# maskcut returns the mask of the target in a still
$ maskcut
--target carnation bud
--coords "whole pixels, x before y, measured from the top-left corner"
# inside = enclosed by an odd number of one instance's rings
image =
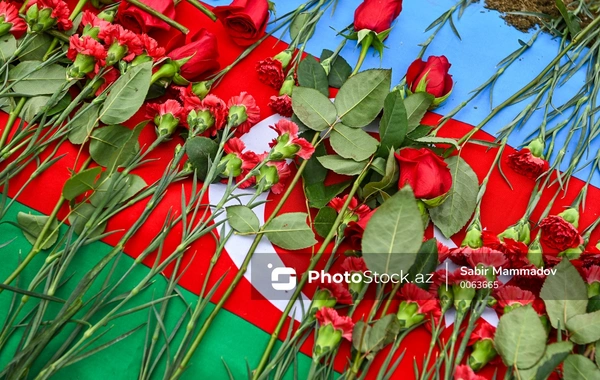
[[[241,175],[243,162],[236,154],[230,153],[223,157],[218,165],[223,168],[221,172],[221,176],[228,178],[229,176],[236,177]]]
[[[187,122],[190,129],[194,131],[195,134],[199,134],[204,132],[213,126],[214,126],[215,120],[213,116],[209,110],[193,110],[189,112],[187,118]]]
[[[483,246],[483,242],[481,228],[479,221],[470,225],[468,229],[465,237],[460,246],[467,246],[473,248],[479,248]]]
[[[401,301],[397,314],[397,317],[401,327],[407,329],[414,325],[424,321],[425,315],[421,313],[418,313],[419,305],[415,302],[405,301]]]
[[[234,105],[229,108],[228,121],[228,123],[233,127],[238,126],[245,122],[247,120],[247,116],[246,107],[242,105]]]
[[[45,8],[40,11],[36,3],[32,6],[28,8],[26,15],[26,20],[30,27],[33,32],[40,33],[50,29],[56,24],[56,19],[52,17],[52,8]]]
[[[342,336],[342,331],[335,329],[332,324],[326,324],[325,326],[320,326],[317,332],[317,337],[315,343],[314,356],[318,358],[324,354],[331,351],[333,348],[337,347],[341,340]]]
[[[313,315],[319,310],[326,307],[331,308],[335,307],[337,300],[331,293],[328,289],[319,289],[315,294],[312,301],[311,305],[309,309],[309,314]]]
[[[79,79],[85,77],[85,75],[93,71],[95,67],[96,61],[94,57],[87,55],[81,54],[77,54],[77,55],[72,65],[68,69],[67,74],[69,78]]]
[[[192,84],[192,92],[201,99],[204,99],[208,94],[210,91],[211,87],[211,83],[208,81],[201,81],[203,82],[199,82]]]
[[[517,241],[519,240],[519,232],[516,227],[517,226],[511,226],[497,236],[502,239],[506,238],[511,239]]]
[[[440,285],[438,289],[438,299],[439,297],[441,307],[444,312],[446,311],[453,305],[454,301],[454,293],[452,289],[452,287],[446,287],[446,285]]]
[[[287,95],[291,96],[293,89],[295,85],[295,81],[293,77],[293,75],[289,75],[284,82],[280,90],[279,95]]]
[[[525,244],[529,244],[530,242],[531,236],[530,225],[528,221],[522,221],[517,224],[517,228],[519,232],[519,236],[518,241],[522,242]]]
[[[476,289],[465,286],[460,283],[458,284],[453,284],[452,286],[454,298],[454,306],[458,313],[465,313],[469,310],[473,300],[476,294]]]
[[[497,352],[494,347],[493,340],[491,339],[484,339],[474,343],[472,352],[468,359],[468,365],[475,371],[479,371],[492,360],[497,356]]]
[[[158,115],[154,118],[154,122],[157,127],[157,132],[159,136],[170,135],[174,132],[179,124],[179,119],[175,118],[173,114],[167,113],[162,115]]]
[[[273,57],[274,60],[278,60],[282,64],[282,68],[285,70],[289,64],[293,56],[292,52],[288,50],[284,50]]]
[[[544,263],[542,258],[543,254],[541,244],[538,237],[528,246],[527,260],[534,265],[539,268],[543,266]]]
[[[577,209],[572,207],[567,209],[559,214],[558,215],[568,222],[572,224],[575,228],[578,228],[579,218],[579,213]]]
[[[533,156],[538,158],[542,157],[545,147],[544,140],[538,138],[534,140],[527,146],[527,147]]]
[[[575,260],[579,258],[580,257],[584,247],[580,246],[578,246],[573,248],[569,248],[564,251],[563,251],[558,255],[560,256],[568,258],[570,260]]]
[[[127,51],[127,47],[118,43],[114,43],[108,48],[107,53],[106,62],[106,66],[111,66],[117,63],[118,62],[126,55]]]
[[[279,177],[278,172],[276,167],[274,166],[265,165],[260,168],[259,172],[256,176],[256,183],[263,188],[264,191],[269,190],[273,186],[279,182]],[[313,302],[314,304],[314,299]]]

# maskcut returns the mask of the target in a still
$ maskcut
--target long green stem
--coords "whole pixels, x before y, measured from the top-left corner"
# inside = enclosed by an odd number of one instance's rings
[[[89,0],[79,0],[72,12],[69,18],[72,21],[77,17]],[[58,44],[60,40],[59,38],[55,36],[52,41],[43,57],[43,61],[46,61],[55,49]]]
[[[8,139],[11,130],[27,99],[28,98],[22,97],[19,101],[15,107],[9,114],[7,122],[0,138],[0,152],[3,148]]]
[[[205,6],[203,4],[196,0],[185,0],[189,3],[195,7],[199,10],[204,14],[209,17],[212,21],[216,21],[217,19],[216,15],[210,10]]]

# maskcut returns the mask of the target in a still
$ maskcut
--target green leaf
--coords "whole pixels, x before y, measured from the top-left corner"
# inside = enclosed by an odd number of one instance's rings
[[[20,63],[9,71],[9,82],[13,82],[18,79],[20,80],[12,88],[15,92],[34,96],[55,94],[66,82],[66,71],[64,67],[57,64],[53,64],[40,68],[42,62],[38,61],[25,61]]]
[[[335,197],[343,191],[349,186],[350,182],[343,182],[341,183],[335,184],[327,186],[323,183],[315,183],[305,186],[305,194],[309,202],[309,207],[320,209],[324,207]]]
[[[420,143],[431,144],[446,144],[451,145],[457,148],[459,148],[458,143],[456,139],[448,138],[433,136],[426,136],[416,139],[415,141]]]
[[[547,339],[547,334],[536,312],[530,306],[517,308],[501,317],[496,332],[494,339],[494,344],[498,352],[506,365],[510,367],[515,366],[520,369],[526,369],[531,367],[537,363],[544,353]]]
[[[390,150],[387,158],[384,177],[378,182],[373,182],[369,183],[364,186],[362,194],[363,198],[367,198],[372,195],[379,193],[391,186],[397,184],[399,176],[399,166],[396,160],[393,150]]]
[[[268,239],[274,244],[282,248],[290,250],[297,250],[310,247],[317,243],[312,230],[306,222],[308,215],[305,213],[294,212],[280,215],[273,219],[265,228],[265,233]]]
[[[0,64],[4,63],[13,56],[17,48],[16,38],[10,33],[8,33],[0,37]]]
[[[152,73],[152,62],[146,62],[131,68],[114,83],[107,97],[99,114],[100,120],[106,124],[116,124],[124,122],[130,119],[141,107],[144,102],[149,89]]]
[[[316,89],[324,95],[329,97],[329,87],[327,74],[321,65],[314,57],[309,55],[300,62],[297,71],[298,81],[299,85],[303,87]]]
[[[407,270],[414,264],[417,253],[422,245],[424,230],[420,212],[413,194],[409,187],[405,187],[379,206],[373,214],[368,222],[363,235],[362,244],[363,257],[369,269],[375,272],[392,274]]]
[[[328,174],[328,170],[323,167],[318,158],[327,155],[327,153],[324,144],[319,144],[315,149],[315,151],[307,163],[305,169],[302,174],[303,180],[304,185],[307,186],[312,184],[319,183],[323,184]]]
[[[589,313],[595,312],[600,310],[600,295],[596,295],[589,298],[588,303],[586,310]]]
[[[570,333],[570,340],[581,345],[592,343],[600,339],[600,311],[595,311],[597,312],[576,315],[568,319],[566,323],[566,327]]]
[[[478,178],[470,166],[460,157],[455,156],[447,159],[446,160],[452,175],[453,182],[452,187],[445,201],[439,206],[429,210],[430,215],[433,222],[448,239],[464,227],[471,217],[475,208],[479,186]]]
[[[553,327],[558,329],[559,327],[564,330],[566,325],[566,321],[575,316],[586,313],[587,301],[587,288],[576,268],[572,265],[568,259],[562,259],[564,260],[552,269],[556,269],[556,273],[547,277],[541,290],[540,297],[544,300],[548,316]]]
[[[600,367],[600,354],[597,353],[600,353],[600,340],[596,342],[595,347],[595,351],[596,353],[595,357],[595,361],[598,367]]]
[[[218,151],[218,145],[216,142],[209,138],[197,136],[187,141],[185,145],[187,154],[190,161],[196,170],[197,179],[203,180],[206,178],[209,168],[209,162],[212,162]]]
[[[316,131],[323,131],[333,126],[337,119],[336,109],[327,96],[312,88],[299,87],[295,87],[292,93],[292,105],[295,115],[309,128]]]
[[[296,39],[302,30],[303,26],[309,22],[312,17],[310,13],[306,12],[302,12],[297,15],[293,20],[290,26],[290,31],[289,29],[290,36],[292,41]],[[303,35],[312,28],[306,27],[303,31]],[[306,36],[309,37],[311,36]]]
[[[342,122],[349,127],[357,128],[361,128],[367,125],[377,117],[382,109],[391,84],[391,70],[377,69],[363,71],[349,78],[340,89],[335,100],[335,107]]]
[[[581,29],[581,26],[578,21],[576,17],[573,13],[569,12],[563,1],[564,0],[555,0],[556,6],[564,20],[571,35],[573,37],[578,34]]]
[[[100,109],[100,105],[98,104],[89,105],[88,103],[84,103],[81,109],[77,113],[74,119],[69,126],[69,133],[68,137],[70,142],[74,144],[83,144],[91,134],[93,129],[98,126],[98,116]]]
[[[352,68],[344,58],[338,55],[331,65],[330,71],[328,76],[329,86],[335,88],[339,89],[346,81],[350,76],[352,72]],[[320,60],[323,61],[333,55],[333,51],[325,49],[321,52]]]
[[[394,150],[401,147],[407,132],[408,124],[407,113],[402,95],[399,91],[394,91],[389,93],[384,102],[384,111],[379,125],[380,145],[378,153],[379,156],[387,156],[390,149]]]
[[[75,175],[67,180],[63,188],[62,194],[65,199],[69,201],[86,192],[92,190],[96,187],[96,179],[102,171],[102,167],[95,167],[83,171]]]
[[[93,206],[98,207],[104,203],[107,196],[109,199],[103,207],[107,208],[112,207],[128,200],[134,196],[147,186],[146,182],[142,178],[137,175],[129,174],[123,179],[118,179],[123,175],[119,172],[113,172],[112,174],[105,172],[103,172],[97,182],[97,187],[96,189],[90,198],[90,202]]]
[[[408,127],[408,132],[412,131],[419,126],[423,117],[433,102],[434,98],[432,95],[424,92],[420,92],[411,95],[407,97],[404,101],[404,105],[406,109],[407,113]]]
[[[518,370],[518,378],[525,380],[543,380],[547,379],[558,365],[564,361],[567,356],[571,353],[573,346],[572,342],[564,341],[558,342],[548,345],[543,356],[537,364],[531,368],[524,370]]]
[[[393,342],[400,331],[401,327],[395,314],[389,314],[376,321],[372,327],[362,321],[357,322],[353,330],[352,341],[354,348],[361,353],[369,353],[369,358],[374,357],[376,353],[392,342]]]
[[[21,62],[26,61],[42,61],[48,49],[54,38],[47,34],[43,33],[39,33],[34,36],[34,39],[19,56],[19,59]]]
[[[357,162],[351,159],[346,159],[340,156],[336,155],[325,155],[327,156],[318,157],[319,162],[326,168],[336,173],[343,175],[351,176],[358,175],[364,169],[368,162],[366,161]]]
[[[359,162],[369,159],[377,150],[379,142],[377,140],[361,129],[354,128],[350,128],[342,124],[337,124],[334,128],[330,135],[330,140],[331,146],[336,153],[345,158],[349,158]]]
[[[226,207],[227,218],[230,225],[234,230],[240,233],[258,233],[260,227],[260,223],[255,213],[249,208],[245,206],[239,205],[234,206]]]
[[[86,225],[96,210],[97,208],[89,203],[82,203],[74,207],[68,218],[68,219],[76,234],[80,235],[83,231]],[[95,224],[95,227],[91,228],[88,233],[88,238],[92,238],[100,236],[104,232],[106,228],[107,223],[105,222],[101,224]]]
[[[33,245],[41,233],[44,226],[47,222],[50,216],[42,215],[33,215],[22,212],[17,213],[17,222],[21,229],[26,239]],[[49,231],[51,235],[45,237],[46,243],[40,249],[47,249],[51,247],[55,244],[58,238],[58,221],[55,219],[51,222]]]
[[[35,118],[35,116],[43,112],[47,112],[47,116],[51,116],[63,111],[71,102],[71,97],[67,92],[58,102],[55,106],[48,110],[46,108],[48,107],[51,96],[38,96],[27,99],[19,116],[25,120],[25,121],[30,122]]]
[[[596,380],[600,379],[600,369],[590,360],[582,355],[577,354],[573,354],[568,356],[563,365],[563,372],[564,380]]]
[[[433,238],[423,243],[418,252],[414,263],[408,271],[409,274],[408,279],[420,288],[427,289],[429,284],[429,283],[423,280],[428,277],[427,275],[432,273],[435,271],[438,264],[438,256],[437,241]]]
[[[136,142],[132,147],[129,143],[134,135],[134,131],[122,125],[113,125],[105,127],[99,128],[93,131],[90,144],[90,155],[95,162],[104,167],[121,166],[125,165],[133,159],[139,149],[139,144]]]
[[[324,207],[319,210],[313,222],[314,229],[318,235],[324,238],[328,235],[331,230],[338,215],[336,210],[330,207]]]

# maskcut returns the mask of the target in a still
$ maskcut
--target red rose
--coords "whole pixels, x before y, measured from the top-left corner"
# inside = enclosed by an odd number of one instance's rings
[[[395,154],[399,164],[400,172],[398,187],[402,189],[406,184],[410,185],[416,198],[429,200],[446,194],[450,189],[452,185],[452,177],[448,166],[439,156],[435,155],[432,151],[425,148],[418,149],[410,148],[404,148]]]
[[[574,248],[583,244],[583,239],[575,227],[560,216],[556,215],[552,215],[544,219],[539,225],[541,232],[541,242],[549,247],[553,248],[561,252],[570,248]]]
[[[203,28],[195,32],[191,32],[184,37],[172,39],[167,46],[167,50],[171,51],[166,55],[173,60],[178,60],[186,58],[191,58],[180,68],[180,74],[190,82],[206,74],[212,73],[220,67],[218,60],[219,56],[216,37],[210,32]],[[180,47],[173,48],[175,45]]]
[[[126,1],[122,1],[117,12],[117,19],[120,24],[129,29],[137,33],[148,33],[156,30],[167,31],[171,28],[167,23],[132,5]],[[176,15],[174,1],[172,0],[140,0],[140,1],[158,12],[163,14],[169,18],[174,19]]]
[[[269,12],[269,5],[267,0],[234,0],[229,6],[218,6],[213,9],[214,14],[219,18],[228,33],[236,44],[242,46],[249,46],[258,40],[265,32],[268,20]]]
[[[371,30],[376,33],[380,33],[390,28],[392,23],[399,15],[402,10],[402,0],[366,0],[359,5],[354,14],[354,28],[356,32],[365,29]]]
[[[536,179],[550,168],[547,161],[539,157],[535,157],[528,148],[523,148],[523,149],[508,156],[508,164],[511,169],[517,173],[532,179]]]
[[[361,244],[363,235],[367,224],[373,214],[377,210],[371,210],[370,212],[358,220],[358,222],[350,221],[344,231],[345,238],[350,242],[351,249],[357,251],[362,251]]]
[[[453,83],[452,76],[448,73],[451,65],[445,56],[430,56],[426,62],[420,59],[415,60],[409,67],[406,76],[406,81],[409,87],[412,92],[426,92],[432,95],[436,98],[440,98],[449,94],[453,87]],[[426,82],[421,83],[422,79]]]

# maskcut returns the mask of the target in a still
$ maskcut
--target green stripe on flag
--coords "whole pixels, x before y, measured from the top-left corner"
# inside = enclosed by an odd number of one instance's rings
[[[235,379],[247,377],[247,365],[252,368],[257,364],[269,338],[268,333],[230,312],[221,310],[195,355],[183,377],[189,379],[207,378],[214,379],[229,379],[224,361]],[[127,338],[81,361],[62,369],[54,378],[63,380],[112,379],[138,379],[145,344],[146,330],[145,326]],[[0,225],[0,245],[12,241],[0,250],[0,276],[2,281],[17,267],[19,255],[26,255],[31,246],[18,227],[6,222],[16,222],[17,212],[23,212],[39,215],[41,214],[15,201]],[[81,277],[112,248],[107,244],[97,242],[82,248],[74,258],[70,267],[71,271],[64,278],[74,275],[56,294],[57,298],[66,299]],[[147,322],[149,309],[144,309],[109,322],[106,328],[111,329],[93,347],[103,344]],[[29,372],[31,379],[62,345],[74,327],[75,321],[53,339]],[[162,277],[157,277],[152,285],[142,292],[121,311],[140,305],[163,296],[167,281]],[[180,298],[174,298],[170,301],[165,323],[168,335],[188,308]],[[25,328],[20,326],[0,352],[0,372],[12,358]],[[138,265],[112,296],[119,295],[133,288],[149,271],[147,267]],[[18,279],[18,284],[22,289],[29,284],[46,258],[46,254],[40,253]],[[4,322],[14,294],[8,290],[0,294],[0,329]],[[112,281],[117,280],[128,270],[134,261],[128,255],[121,255]],[[306,374],[312,360],[302,353],[297,360],[299,374]],[[178,288],[186,302],[193,307],[197,300],[197,296],[181,287]],[[51,319],[62,305],[51,302],[45,314],[45,319]],[[97,293],[110,267],[108,267],[89,291],[90,295]],[[16,324],[38,302],[30,298],[19,315]],[[155,372],[153,378],[163,378],[164,361]],[[205,317],[215,307],[211,302],[203,313]],[[178,335],[180,340],[189,318],[186,319]],[[154,352],[158,352],[162,347],[162,336],[160,342]],[[288,378],[293,378],[293,371],[288,371]],[[175,351],[178,343],[169,348]],[[62,234],[67,229],[63,225]],[[38,290],[43,289],[43,283]]]

